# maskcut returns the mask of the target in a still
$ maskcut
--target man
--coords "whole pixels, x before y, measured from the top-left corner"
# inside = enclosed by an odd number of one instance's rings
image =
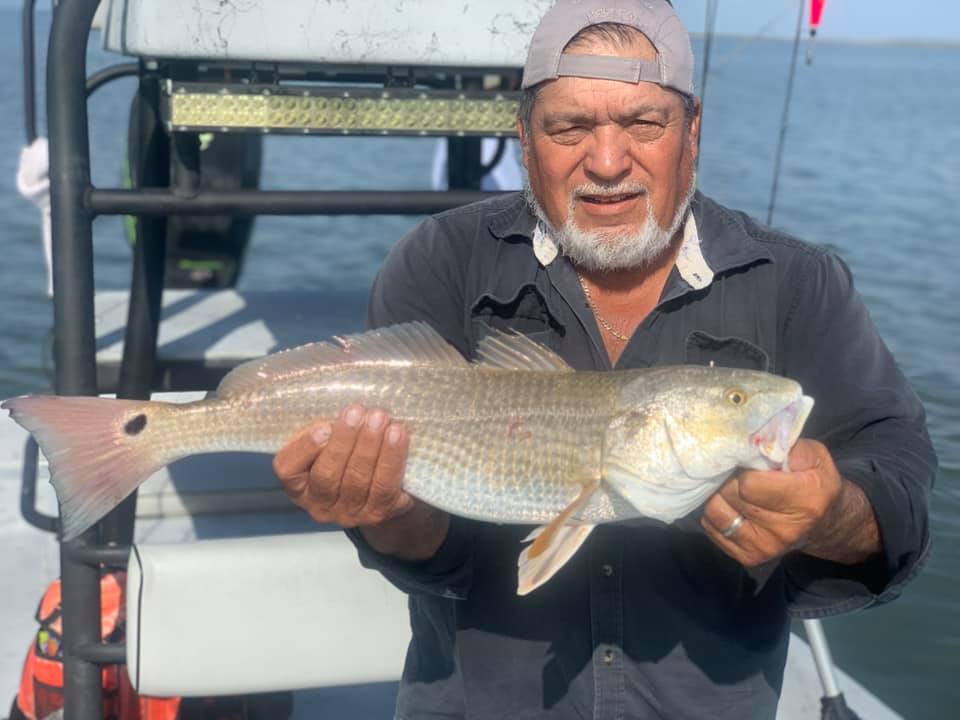
[[[827,252],[766,228],[694,191],[700,115],[692,86],[693,61],[688,36],[666,0],[560,0],[541,21],[529,49],[519,127],[529,190],[435,216],[404,238],[390,254],[371,293],[370,318],[373,325],[425,319],[468,357],[489,328],[514,328],[551,347],[577,370],[692,363],[763,369],[795,378],[817,400],[805,433],[790,455],[791,472],[744,471],[727,482],[697,513],[669,526],[652,521],[599,526],[576,555],[545,586],[522,598],[515,594],[517,552],[529,527],[499,526],[451,517],[406,495],[399,488],[409,436],[380,409],[349,406],[335,424],[309,429],[279,453],[273,466],[291,498],[318,520],[347,526],[363,561],[410,594],[412,637],[398,699],[397,717],[773,718],[782,679],[791,615],[818,618],[891,600],[920,567],[929,547],[926,502],[936,463],[924,426],[924,413],[877,334],[842,262]]]

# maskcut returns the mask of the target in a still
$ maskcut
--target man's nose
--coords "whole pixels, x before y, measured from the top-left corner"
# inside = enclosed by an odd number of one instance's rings
[[[605,183],[616,182],[625,178],[629,175],[631,168],[631,159],[627,139],[621,129],[613,126],[602,126],[596,128],[593,133],[592,142],[583,163],[585,173],[593,179]]]

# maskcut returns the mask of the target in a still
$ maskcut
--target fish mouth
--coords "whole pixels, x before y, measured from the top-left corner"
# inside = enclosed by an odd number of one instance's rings
[[[790,450],[797,440],[814,404],[813,398],[803,395],[787,405],[778,412],[751,436],[751,444],[759,450],[760,454],[769,464],[771,468],[789,471],[788,458]]]

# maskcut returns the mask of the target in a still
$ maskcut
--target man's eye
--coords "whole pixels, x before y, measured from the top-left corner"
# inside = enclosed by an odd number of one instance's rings
[[[589,132],[584,126],[564,126],[553,130],[550,134],[553,139],[560,142],[571,142],[579,140]]]
[[[654,139],[659,137],[664,133],[665,129],[661,123],[649,120],[634,120],[629,127],[629,131],[634,135],[642,139]]]

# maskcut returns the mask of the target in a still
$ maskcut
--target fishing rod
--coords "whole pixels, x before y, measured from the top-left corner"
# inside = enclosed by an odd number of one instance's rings
[[[712,54],[719,0],[707,0],[706,9],[703,61],[699,91],[700,105],[700,120],[702,125],[704,112],[706,91]],[[701,156],[699,149],[702,138],[702,131],[698,137],[697,169],[698,169]]]
[[[800,0],[797,21],[791,64],[781,124],[772,185],[767,218],[767,225],[771,225],[773,218],[776,202],[789,117],[798,57],[804,17],[805,0]]]
[[[707,0],[706,5],[705,31],[704,42],[704,58],[701,75],[700,90],[700,96],[701,104],[705,103],[706,92],[709,75],[713,44],[718,10],[719,0]]]

